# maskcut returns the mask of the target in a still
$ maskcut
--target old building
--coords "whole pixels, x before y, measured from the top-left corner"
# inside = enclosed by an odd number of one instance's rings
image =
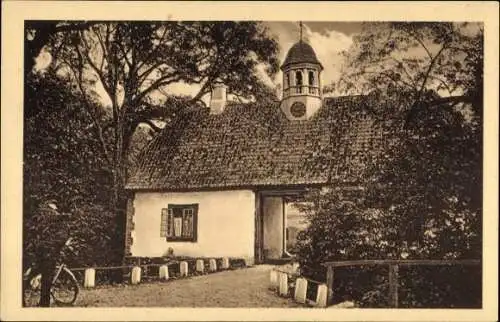
[[[311,46],[302,40],[291,47],[281,68],[283,72],[282,101],[272,106],[260,106],[254,103],[245,104],[228,102],[224,84],[218,84],[213,91],[209,110],[198,110],[190,113],[173,127],[163,131],[146,148],[139,167],[129,180],[126,187],[130,193],[127,228],[127,255],[132,256],[150,257],[163,256],[171,247],[176,255],[244,257],[251,264],[287,257],[285,201],[309,187],[333,186],[350,187],[358,181],[358,171],[383,142],[382,131],[362,107],[369,103],[369,97],[359,96],[324,98],[321,89],[321,75],[323,68]]]

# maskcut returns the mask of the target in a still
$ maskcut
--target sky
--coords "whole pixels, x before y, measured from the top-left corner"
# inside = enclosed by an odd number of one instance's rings
[[[339,78],[342,61],[340,54],[343,51],[349,49],[352,43],[352,37],[361,30],[361,22],[320,22],[316,21],[312,22],[303,21],[303,40],[309,43],[315,51],[318,58],[323,65],[324,69],[321,76],[322,84],[327,85],[333,83]],[[274,22],[262,22],[269,30],[269,34],[277,40],[279,45],[279,58],[281,64],[283,62],[288,51],[293,45],[300,40],[300,29],[298,21],[272,21]],[[183,83],[175,83],[170,85],[166,88],[166,92],[176,95],[196,95],[200,89],[200,85],[190,85]],[[272,87],[280,87],[282,82],[282,74],[280,70],[272,79],[264,72],[264,66],[260,65],[257,72],[263,81]],[[50,55],[46,52],[42,52],[37,59],[37,65],[35,68],[42,69],[49,65],[50,59]],[[98,82],[95,89],[96,93],[101,97],[102,101],[105,106],[110,106],[111,102],[109,98],[106,94],[102,85]],[[205,103],[209,103],[210,95],[206,95],[203,99]]]
[[[361,22],[311,22],[303,21],[303,39],[311,45],[315,51],[318,58],[324,67],[321,78],[324,85],[329,84],[337,80],[340,74],[340,70],[342,63],[340,53],[350,47],[352,43],[352,37],[361,30]],[[272,22],[263,22],[269,29],[269,33],[278,40],[280,50],[279,55],[280,62],[283,62],[288,51],[300,38],[300,33],[299,22],[281,21],[276,21]],[[169,91],[176,94],[193,95],[198,92],[199,87],[179,83],[169,86]],[[265,74],[262,67],[259,74],[265,82],[271,86],[281,85],[282,79],[282,73],[280,72],[272,79]]]
[[[322,85],[328,85],[334,83],[339,79],[342,66],[344,62],[341,53],[348,50],[353,43],[353,38],[357,33],[361,32],[362,22],[333,22],[303,21],[303,40],[307,42],[311,45],[324,68],[321,75]],[[286,54],[293,45],[300,40],[300,29],[298,21],[268,21],[263,23],[268,29],[270,36],[275,38],[279,45],[279,58],[281,64],[284,61]],[[199,91],[200,85],[190,85],[183,83],[175,83],[168,86],[165,92],[175,95],[188,95],[195,96]],[[272,79],[264,72],[264,65],[259,65],[257,71],[262,80],[270,86],[276,88],[281,88],[282,78],[282,74],[280,70]],[[101,85],[98,83],[95,91],[100,95],[103,101],[104,105],[110,105],[110,101]],[[406,54],[413,56],[425,55],[424,49],[420,48],[409,52]],[[478,31],[478,24],[470,24],[463,32],[469,31],[474,33]],[[42,54],[39,58],[40,65],[46,65],[50,60]],[[207,104],[209,103],[210,95],[206,95],[203,99]],[[437,45],[429,44],[430,49],[439,49]],[[329,95],[335,95],[334,92]]]

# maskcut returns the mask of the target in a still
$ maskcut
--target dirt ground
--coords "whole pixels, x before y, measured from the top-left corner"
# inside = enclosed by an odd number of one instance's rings
[[[82,289],[75,305],[87,307],[117,307],[121,306],[132,307],[243,307],[300,307],[292,299],[279,297],[268,289],[269,283],[269,273],[272,267],[267,265],[260,265],[254,267],[221,272],[200,276],[196,276],[188,278],[163,282],[153,282],[137,285],[120,286],[92,289]]]

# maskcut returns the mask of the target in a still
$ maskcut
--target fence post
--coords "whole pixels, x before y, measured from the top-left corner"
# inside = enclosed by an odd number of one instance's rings
[[[188,263],[185,261],[183,261],[179,263],[179,274],[181,277],[186,276],[188,276],[189,272],[188,271]]]
[[[222,269],[229,269],[230,265],[229,258],[225,257],[224,257],[222,261]]]
[[[332,302],[333,296],[333,292],[334,272],[334,267],[330,265],[328,266],[327,267],[327,275],[326,279],[327,291],[327,306],[331,304]]]
[[[159,276],[161,280],[168,280],[169,278],[169,274],[168,265],[161,265],[159,269]]]
[[[389,265],[389,303],[391,307],[396,308],[398,307],[398,280],[399,266],[397,265]]]
[[[280,272],[278,275],[279,281],[279,295],[284,296],[288,296],[288,275],[285,273]]]
[[[141,268],[138,266],[136,266],[132,268],[131,275],[131,284],[136,284],[140,283],[141,279]]]
[[[270,287],[272,290],[276,290],[277,289],[279,285],[279,281],[278,278],[279,276],[277,271],[273,269],[270,272]]]
[[[210,259],[209,262],[209,269],[212,273],[213,272],[217,271],[217,264],[215,259]]]
[[[204,260],[202,259],[197,259],[196,262],[196,270],[198,273],[202,273],[203,275],[204,271]]]
[[[306,279],[302,278],[297,278],[295,286],[295,289],[294,298],[297,302],[302,303],[306,303],[308,281]]]
[[[95,269],[91,268],[87,268],[84,272],[84,287],[87,288],[93,288],[95,285]]]
[[[328,306],[327,303],[327,297],[328,289],[326,285],[327,284],[322,284],[318,285],[318,288],[316,300],[316,306],[324,308]]]

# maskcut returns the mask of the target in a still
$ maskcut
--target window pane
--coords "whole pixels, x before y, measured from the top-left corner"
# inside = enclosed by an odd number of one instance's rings
[[[173,214],[172,209],[168,209],[168,214],[167,223],[167,236],[171,237],[172,235],[173,237]]]
[[[177,237],[181,237],[182,229],[182,217],[174,217],[174,236]]]
[[[187,214],[184,216],[183,227],[183,236],[186,237],[193,237],[193,215],[191,214]],[[189,211],[192,212],[192,211],[193,210]]]

